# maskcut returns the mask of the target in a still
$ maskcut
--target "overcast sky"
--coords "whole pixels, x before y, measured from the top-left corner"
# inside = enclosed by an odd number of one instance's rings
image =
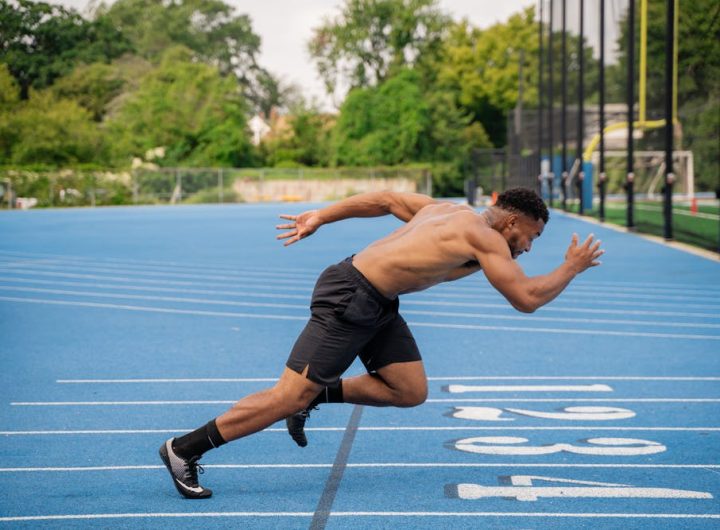
[[[328,104],[322,84],[307,51],[307,43],[311,36],[313,28],[319,25],[326,16],[335,16],[344,2],[340,0],[224,0],[235,7],[238,13],[248,14],[252,21],[253,31],[261,37],[262,45],[259,63],[286,83],[294,83],[300,87],[306,97],[316,97],[326,105]],[[467,18],[476,26],[483,28],[507,19],[511,14],[520,10],[524,7],[537,4],[535,0],[439,0],[440,7],[455,19]],[[85,11],[87,0],[45,0],[74,8],[81,12]]]

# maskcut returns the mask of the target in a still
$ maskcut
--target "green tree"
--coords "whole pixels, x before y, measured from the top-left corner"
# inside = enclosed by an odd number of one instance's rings
[[[342,165],[391,165],[423,162],[443,165],[439,171],[448,185],[442,189],[462,189],[462,167],[472,147],[488,147],[490,143],[484,130],[479,123],[470,123],[470,116],[464,113],[456,104],[452,93],[445,91],[423,92],[421,75],[416,70],[404,69],[377,87],[359,88],[351,91],[342,107],[334,132],[336,149],[336,163]]]
[[[42,88],[51,85],[55,79],[69,72],[77,63],[86,62],[108,61],[131,49],[129,43],[103,18],[88,22],[75,12],[56,5],[26,0],[0,0],[0,61],[5,62],[18,83],[22,100],[28,98],[30,88]]]
[[[234,78],[223,77],[217,69],[209,65],[194,61],[192,52],[185,47],[177,46],[167,50],[163,56],[160,65],[142,80],[137,91],[130,95],[107,125],[114,140],[114,155],[124,164],[133,156],[142,156],[149,148],[166,147],[164,164],[221,165],[228,166],[251,165],[252,151],[246,127],[246,103]]]
[[[495,145],[504,145],[506,141],[506,129],[507,113],[517,104],[520,58],[523,57],[524,88],[523,101],[531,105],[537,102],[537,54],[538,50],[537,25],[534,19],[534,8],[529,8],[513,15],[506,22],[496,24],[484,30],[472,27],[466,19],[453,26],[443,44],[442,52],[436,66],[438,86],[453,93],[460,108],[471,115],[473,120],[483,124]]]
[[[18,131],[12,127],[12,116],[18,106],[19,98],[19,87],[15,79],[9,71],[7,65],[0,63],[0,163],[5,163],[11,158],[12,147],[17,141]]]
[[[169,2],[159,2],[155,0],[119,0],[109,6],[102,5],[96,13],[109,20],[128,37],[139,54],[148,60],[157,61],[170,46],[181,45],[192,51],[195,59],[216,67],[223,76],[235,76],[243,88],[246,99],[259,111],[269,112],[271,108],[283,104],[283,94],[279,80],[257,63],[257,56],[260,52],[261,38],[253,32],[251,21],[247,14],[235,14],[235,8],[221,0],[180,0]]]
[[[436,53],[450,19],[437,8],[438,0],[345,0],[340,15],[334,18],[325,19],[322,25],[314,29],[308,48],[329,93],[333,93],[339,82],[343,82],[352,87],[367,87],[381,82],[403,67],[420,64]]]
[[[35,165],[39,164],[56,167],[63,167],[98,161],[102,162],[103,142],[90,113],[71,100],[65,99],[55,99],[50,92],[46,91],[36,93],[31,91],[28,99],[16,107],[12,113],[3,120],[13,135],[9,137],[9,145],[3,145],[5,155],[11,164],[24,165]],[[0,122],[0,131],[4,128]]]
[[[291,107],[287,116],[288,130],[262,142],[260,147],[264,154],[266,164],[273,166],[286,166],[290,165],[305,166],[328,166],[332,158],[332,128],[334,124],[334,117],[322,112],[315,106],[302,99]]]
[[[338,164],[343,165],[389,165],[412,162],[421,159],[426,150],[425,142],[427,138],[422,134],[427,129],[430,117],[428,106],[418,85],[418,74],[410,70],[405,70],[375,88],[356,89],[349,94],[342,108],[336,129]]]
[[[51,89],[59,98],[73,99],[80,105],[91,113],[95,121],[101,121],[104,116],[111,101],[122,93],[125,82],[117,66],[100,63],[94,63],[89,65],[79,65],[68,75],[58,79]]]

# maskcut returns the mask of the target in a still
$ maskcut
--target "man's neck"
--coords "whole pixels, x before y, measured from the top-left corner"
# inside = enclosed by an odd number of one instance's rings
[[[488,207],[481,215],[490,227],[496,230],[499,230],[499,225],[504,217],[504,213],[498,209],[494,207]]]

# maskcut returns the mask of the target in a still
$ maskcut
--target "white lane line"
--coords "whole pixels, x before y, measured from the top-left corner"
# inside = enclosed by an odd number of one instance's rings
[[[418,327],[457,329],[491,331],[512,331],[534,333],[567,334],[582,335],[592,335],[659,338],[666,338],[692,340],[720,340],[720,335],[680,334],[644,332],[640,332],[601,330],[589,330],[554,328],[515,327],[507,326],[488,326],[469,324],[436,323],[428,322],[419,322],[409,321],[408,324]]]
[[[0,468],[0,473],[43,472],[87,472],[110,471],[123,471],[144,470],[165,469],[165,465],[131,465],[129,466],[90,466],[68,467],[32,467]],[[303,470],[315,468],[332,468],[332,464],[203,464],[202,468],[211,469],[298,469]]]
[[[274,518],[283,517],[312,517],[315,512],[217,512],[163,513],[117,513],[50,515],[16,516],[8,516],[0,517],[0,522],[26,522],[30,521],[77,520],[114,519],[173,518],[216,518],[229,517],[233,518],[244,517],[270,517]]]
[[[138,260],[126,258],[104,257],[98,262],[102,264],[106,262],[122,264],[134,264],[143,265],[148,264],[160,266],[206,270],[215,269],[229,272],[246,271],[257,271],[261,272],[274,271],[281,273],[287,273],[288,269],[292,269],[292,274],[305,274],[315,278],[321,269],[299,268],[295,266],[279,267],[264,266],[260,267],[233,267],[219,268],[215,263],[194,263],[153,260]],[[720,290],[712,287],[699,287],[697,283],[661,282],[628,281],[584,280],[578,280],[573,285],[591,288],[604,289],[608,286],[618,287],[624,290],[632,289],[645,290],[655,290],[659,287],[683,291],[696,290],[706,293],[720,294]],[[98,263],[97,258],[90,258],[83,256],[42,253],[31,253],[22,251],[2,250],[0,254],[6,254],[30,257],[64,259],[85,262]]]
[[[511,331],[533,333],[568,334],[580,335],[663,338],[690,340],[705,340],[716,341],[720,340],[720,335],[682,334],[621,331],[549,328],[499,326],[489,326],[465,324],[418,322],[412,321],[408,324],[418,327],[491,331]],[[40,304],[115,309],[130,311],[211,316],[237,318],[269,319],[282,320],[299,320],[306,321],[308,317],[271,314],[255,314],[176,309],[87,302],[27,298],[0,296],[0,300],[14,302]]]
[[[493,313],[473,313],[408,310],[404,310],[403,314],[448,317],[475,318],[485,320],[508,320],[526,322],[552,322],[590,324],[631,325],[694,328],[720,329],[720,324],[692,323],[665,321],[615,319],[594,319],[559,317],[544,317],[521,315],[500,315]],[[0,290],[89,297],[170,302],[239,307],[266,307],[308,310],[307,304],[266,303],[262,302],[248,302],[179,297],[124,294],[106,293],[95,291],[82,291],[10,286],[0,285]]]
[[[104,283],[88,282],[75,282],[56,280],[46,280],[31,278],[0,277],[0,281],[6,283],[24,283],[59,286],[76,287],[130,291],[153,292],[213,295],[249,297],[252,298],[269,298],[276,299],[281,298],[307,301],[306,306],[309,305],[310,297],[307,295],[271,292],[267,293],[247,291],[221,290],[205,289],[193,289],[162,287],[124,285],[116,285]],[[683,314],[668,312],[668,316],[683,316]],[[702,316],[705,314],[690,314],[690,316]],[[712,314],[707,314],[711,317],[720,316]]]
[[[720,382],[720,377],[682,377],[628,376],[449,376],[445,377],[441,376],[435,377],[427,377],[428,381],[482,381],[505,380],[511,381],[530,380],[597,380],[620,381],[648,381],[679,382],[683,381],[692,382]],[[58,379],[55,383],[64,384],[126,384],[145,383],[149,384],[162,383],[233,383],[256,382],[276,382],[278,378],[150,378],[135,378],[133,379]]]
[[[54,289],[49,289],[25,287],[9,287],[0,285],[0,290],[7,291],[15,291],[65,295],[121,299],[176,302],[183,303],[191,303],[203,305],[216,305],[250,307],[266,307],[290,309],[299,309],[307,311],[309,308],[307,304],[296,304],[230,301],[179,297],[122,294]],[[720,325],[700,325],[720,328]],[[657,323],[660,325],[669,325],[664,323]],[[616,321],[620,323],[623,321]]]
[[[612,298],[631,298],[630,302],[622,302],[630,305],[634,305],[638,299],[647,300],[664,300],[668,302],[684,302],[689,300],[704,302],[706,297],[674,295],[658,295],[648,294],[644,295],[632,293],[612,293],[605,291],[599,291],[597,295],[591,297],[590,295],[596,293],[575,293],[568,291],[564,293],[564,298],[592,298],[594,303],[597,297]],[[432,292],[422,292],[422,295],[435,298],[445,298],[472,299],[482,295],[484,293],[438,292],[437,290]],[[716,300],[718,296],[707,297],[708,300]],[[710,307],[718,307],[716,304]],[[488,291],[487,294],[493,293]]]
[[[402,313],[409,315],[421,315],[445,317],[475,318],[483,320],[508,320],[528,322],[551,322],[560,323],[591,324],[596,325],[603,324],[621,326],[621,325],[673,327],[684,328],[693,328],[720,329],[720,324],[713,324],[690,322],[664,321],[617,319],[581,318],[559,317],[549,317],[522,315],[500,315],[493,313],[470,313],[412,310],[403,310]]]
[[[93,279],[99,280],[132,283],[143,283],[186,286],[209,285],[219,286],[224,285],[229,281],[237,282],[242,279],[222,276],[207,277],[210,281],[192,281],[168,280],[115,276],[109,276],[38,270],[28,270],[27,266],[20,268],[12,268],[0,266],[0,270],[13,274]],[[720,309],[720,305],[702,304],[688,304],[686,300],[694,300],[702,301],[705,299],[682,296],[642,295],[616,293],[610,293],[601,290],[602,296],[609,298],[632,298],[628,301],[607,300],[596,296],[592,297],[592,303],[616,304],[634,306],[642,305],[649,306],[674,306],[677,301],[684,301],[683,306],[688,308],[703,309]],[[268,279],[268,284],[262,284],[258,287],[252,285],[253,281],[258,279],[248,278],[249,282],[244,288],[252,288],[301,291],[309,292],[313,283],[309,281],[307,287],[297,287],[298,281],[281,279]],[[480,294],[441,292],[448,289],[439,288],[432,292],[423,292],[421,296],[437,299],[447,298],[452,299],[476,299]],[[164,276],[203,279],[202,275],[185,275],[157,273],[157,276]],[[568,293],[564,295],[564,299],[587,299],[588,295]],[[484,294],[493,295],[498,294],[490,289]],[[653,302],[642,302],[637,299],[657,300]],[[100,269],[87,269],[96,271]],[[132,274],[129,270],[126,274]]]
[[[614,431],[629,431],[688,432],[720,432],[720,427],[631,427],[597,426],[590,426],[366,426],[358,427],[357,431],[376,432],[393,432],[397,431],[408,432],[416,431],[421,432],[448,431]],[[70,434],[142,434],[166,432],[181,432],[181,430],[170,431],[166,429],[158,430],[126,429],[124,430],[109,430],[51,431],[0,431],[0,435],[41,434],[57,433]],[[336,432],[345,431],[345,427],[310,427],[304,431],[317,432]],[[260,432],[274,432],[287,433],[287,428],[268,428]]]
[[[172,261],[150,260],[142,260],[112,257],[92,258],[84,256],[30,252],[11,250],[1,250],[0,254],[6,254],[23,256],[40,259],[44,258],[65,259],[84,262],[99,263],[137,264],[142,265],[148,264],[161,266],[207,270],[211,268],[216,268],[231,272],[242,270],[257,271],[263,272],[268,271],[287,272],[289,268],[296,274],[317,275],[321,269],[299,268],[293,265],[282,267],[265,266],[261,267],[219,267],[214,263],[193,263]],[[581,279],[573,283],[578,286],[604,288],[608,286],[620,287],[624,290],[628,288],[636,288],[648,290],[654,290],[660,287],[685,291],[690,290],[699,290],[703,292],[712,292],[720,295],[720,290],[712,287],[698,287],[697,283],[627,281],[619,281],[597,280],[590,281]]]
[[[720,514],[654,513],[615,513],[521,512],[440,512],[414,512],[369,511],[365,512],[330,512],[329,517],[347,517],[351,518],[364,517],[434,517],[438,518],[455,517],[465,518],[482,517],[555,518],[628,519],[720,519]],[[0,522],[14,522],[66,520],[169,518],[223,518],[270,517],[274,518],[285,517],[313,517],[315,512],[188,512],[148,513],[112,513],[90,514],[41,515],[23,516],[6,516],[0,517]]]
[[[116,274],[120,273],[125,277],[158,277],[220,282],[254,281],[258,282],[263,281],[275,284],[293,284],[312,283],[311,279],[291,279],[283,277],[253,277],[258,273],[246,273],[246,275],[216,274],[212,275],[159,271],[139,271],[120,268],[85,266],[78,269],[82,272],[87,272]],[[0,263],[0,270],[15,270],[35,272],[37,268],[43,273],[48,269],[63,272],[68,267],[61,265],[56,265],[45,263],[38,263],[34,264],[22,263],[13,264],[9,263]]]
[[[242,279],[248,276],[267,277],[271,280],[282,278],[285,283],[287,279],[315,281],[316,274],[299,274],[281,270],[268,272],[261,270],[257,271],[246,269],[221,269],[214,267],[192,267],[187,269],[201,271],[202,275],[173,273],[159,265],[149,265],[143,266],[131,264],[117,265],[109,265],[101,262],[81,263],[44,259],[37,262],[29,262],[15,263],[11,261],[0,261],[0,266],[4,265],[8,267],[30,267],[34,266],[55,268],[74,267],[81,265],[89,265],[83,270],[99,272],[126,272],[132,275],[136,275],[146,273],[151,276],[157,275],[204,279],[225,279],[226,276],[208,275],[213,272]],[[664,297],[658,293],[665,293],[672,296],[679,291],[686,294],[678,295],[684,299],[695,297],[703,299],[708,298],[715,299],[717,294],[700,287],[690,288],[660,289],[654,286],[652,290],[654,294],[647,294],[647,288],[624,286],[621,293],[616,293],[610,296],[650,298],[655,299]],[[439,288],[444,292],[460,294],[484,294],[494,292],[492,288],[483,285],[461,286],[456,284],[452,286],[443,285]],[[608,293],[608,287],[593,287],[589,285],[573,285],[568,294]],[[697,295],[689,296],[688,291],[695,291]],[[637,291],[638,295],[626,294]]]
[[[469,307],[478,308],[509,308],[508,304],[496,303],[464,302],[455,300],[451,301],[433,300],[418,300],[414,297],[421,296],[426,293],[413,293],[402,298],[402,305],[412,303],[420,305],[433,306]],[[602,300],[595,297],[589,300],[586,296],[587,302],[575,300],[575,304],[582,303],[592,304],[594,306],[601,305],[623,307],[653,307],[664,306],[672,308],[677,307],[678,303],[639,302],[641,301],[625,302]],[[540,309],[543,312],[551,311],[614,314],[615,309],[582,308],[577,306],[564,306],[562,298]],[[618,314],[633,314],[672,315],[675,311],[666,311],[626,309],[620,309]],[[720,307],[716,305],[690,304],[682,303],[682,309],[696,309],[717,311]],[[706,316],[710,318],[718,318],[718,313],[696,313],[684,311],[678,311],[676,316]]]
[[[714,464],[586,464],[552,463],[548,464],[536,463],[458,463],[418,462],[414,463],[396,462],[386,463],[348,463],[346,467],[359,469],[372,468],[473,468],[582,468],[653,469],[720,469],[720,465]],[[164,465],[129,465],[127,466],[88,466],[66,467],[20,467],[0,468],[0,473],[68,472],[90,472],[146,470],[165,469]],[[332,468],[332,464],[203,464],[205,469],[295,469],[302,470],[320,468]]]
[[[448,398],[434,399],[427,399],[425,403],[455,403],[478,402],[531,402],[540,403],[563,402],[610,402],[633,403],[716,403],[720,402],[720,398]]]
[[[245,291],[202,289],[194,289],[148,286],[120,285],[92,282],[76,282],[57,280],[44,280],[36,278],[7,277],[0,277],[1,281],[7,284],[20,283],[116,290],[194,294],[247,297],[252,298],[269,298],[276,299],[280,297],[286,299],[303,300],[309,303],[310,297],[306,295],[272,292],[268,293]],[[554,305],[543,307],[540,312],[550,312],[623,315],[683,317],[713,319],[720,319],[720,312],[710,313],[667,311],[611,309],[586,308],[570,306],[559,306],[555,302]],[[512,312],[515,318],[526,318],[527,315],[514,315],[515,311],[508,303],[478,303],[456,302],[428,301],[417,300],[413,298],[402,297],[402,306],[457,307],[499,309]],[[262,288],[256,286],[252,288]]]
[[[466,376],[428,377],[428,380],[436,380],[440,381],[451,380],[601,380],[624,381],[720,381],[720,377],[670,376],[604,376],[600,375],[598,376]]]
[[[159,405],[204,405],[233,404],[238,400],[188,400],[184,401],[180,400],[168,400],[166,401],[158,400],[156,401],[78,401],[56,402],[11,402],[11,406],[144,406],[148,405],[152,406]]]
[[[52,305],[63,305],[85,307],[115,309],[130,311],[161,313],[196,315],[241,318],[269,319],[280,320],[299,320],[306,321],[309,319],[305,316],[299,316],[239,313],[193,310],[187,310],[164,308],[98,303],[25,298],[9,297],[0,296],[0,300],[16,302]]]
[[[468,402],[621,402],[625,403],[634,402],[668,402],[691,403],[695,402],[706,403],[720,402],[720,398],[459,398],[457,399],[428,399],[425,403]],[[88,406],[156,406],[177,405],[181,406],[196,405],[224,405],[237,403],[237,400],[163,400],[111,401],[63,401],[41,402],[11,402],[10,406],[31,407]]]
[[[603,384],[583,385],[495,385],[492,386],[486,385],[458,385],[456,384],[447,386],[447,392],[452,393],[479,392],[613,392],[612,387]]]
[[[23,275],[30,275],[84,279],[111,281],[128,284],[142,284],[188,286],[197,286],[208,285],[222,287],[226,286],[228,282],[197,282],[174,280],[146,279],[140,278],[128,278],[120,276],[105,276],[88,274],[70,273],[43,271],[33,271],[13,270],[9,273]],[[312,290],[310,287],[276,286],[265,284],[259,286],[253,285],[253,282],[248,282],[242,287],[249,289],[279,290],[284,292],[290,290],[310,293]]]
[[[56,380],[56,383],[65,384],[85,384],[108,383],[128,384],[139,383],[148,383],[152,384],[161,383],[206,383],[210,382],[217,383],[234,383],[257,382],[276,382],[279,378],[179,378],[177,379],[78,379]]]
[[[141,273],[147,271],[155,273],[160,272],[170,273],[180,271],[201,272],[205,277],[214,273],[240,277],[249,276],[280,278],[302,280],[314,280],[319,272],[313,273],[296,273],[285,270],[256,270],[239,267],[235,268],[220,268],[216,266],[204,267],[195,267],[191,266],[185,267],[168,267],[150,264],[142,265],[126,263],[122,264],[116,264],[100,262],[82,262],[67,260],[47,258],[34,260],[30,258],[0,256],[0,265],[17,266],[46,266],[82,269],[84,267],[100,267],[117,271],[136,271]]]
[[[57,435],[111,435],[134,434],[162,434],[188,432],[194,429],[188,428],[181,428],[179,429],[101,429],[69,430],[44,430],[22,431],[0,431],[0,436],[28,436]],[[328,432],[340,432],[345,431],[345,427],[326,427],[324,428],[306,428],[305,431],[309,431],[320,430]],[[287,428],[268,428],[260,432],[263,433],[268,432],[277,433],[283,433],[287,434]]]
[[[157,266],[185,269],[193,269],[208,270],[212,269],[221,270],[228,272],[234,272],[240,270],[261,271],[259,272],[269,271],[285,273],[290,269],[296,274],[317,274],[317,269],[311,269],[299,268],[293,265],[289,265],[285,267],[220,267],[214,263],[194,263],[167,261],[151,260],[138,260],[126,258],[115,258],[111,257],[91,258],[80,256],[39,253],[30,253],[21,251],[1,250],[0,254],[6,254],[24,257],[27,259],[43,259],[47,258],[60,260],[77,261],[94,264],[96,263],[103,264],[109,263],[118,265]]]

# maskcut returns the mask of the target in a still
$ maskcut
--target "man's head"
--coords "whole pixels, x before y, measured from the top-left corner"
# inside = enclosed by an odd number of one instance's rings
[[[508,243],[513,259],[525,252],[529,252],[534,239],[540,236],[549,218],[547,207],[537,193],[527,188],[512,188],[500,194],[493,208],[503,212],[493,227],[501,233]]]

